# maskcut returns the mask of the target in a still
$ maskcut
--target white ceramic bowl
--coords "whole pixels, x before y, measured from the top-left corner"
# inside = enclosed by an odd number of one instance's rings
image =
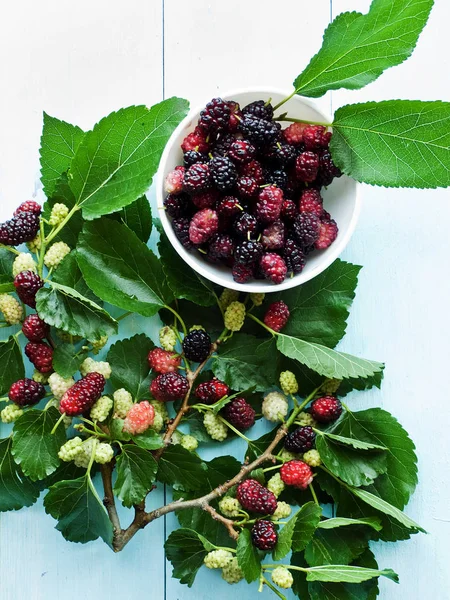
[[[194,129],[203,106],[191,111],[174,131],[166,146],[161,159],[156,186],[158,213],[165,231],[174,248],[187,264],[204,277],[221,286],[245,292],[276,292],[300,285],[320,274],[340,255],[348,243],[356,226],[360,210],[360,185],[352,179],[345,176],[334,180],[327,190],[323,190],[324,205],[338,224],[339,230],[338,237],[328,249],[314,252],[308,255],[306,265],[301,273],[287,279],[279,285],[257,280],[243,284],[237,283],[232,278],[231,269],[206,262],[198,252],[186,250],[175,236],[170,220],[163,208],[164,193],[164,181],[167,174],[184,161],[180,146],[185,136]],[[331,123],[332,119],[317,108],[314,102],[295,95],[279,109],[276,114],[288,112],[289,116],[308,121]],[[272,98],[273,106],[288,96],[291,91],[272,89],[249,89],[220,94],[223,99],[238,101],[242,107],[255,100]],[[282,123],[283,127],[290,123]]]

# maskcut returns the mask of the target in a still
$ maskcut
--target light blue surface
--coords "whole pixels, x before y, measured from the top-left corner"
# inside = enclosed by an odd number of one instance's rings
[[[131,0],[125,5],[117,0],[77,3],[77,12],[69,15],[62,3],[23,1],[11,20],[3,19],[3,41],[10,30],[14,33],[2,50],[8,67],[2,81],[8,82],[14,71],[16,87],[5,86],[0,102],[12,98],[2,111],[4,140],[12,121],[8,143],[0,141],[0,213],[2,220],[31,192],[36,167],[41,110],[89,128],[103,114],[121,105],[161,100],[161,93],[184,95],[196,104],[214,95],[217,90],[267,82],[285,88],[316,49],[329,16],[344,10],[367,10],[369,0],[323,0],[313,3],[257,0],[220,2],[161,0]],[[398,418],[416,442],[421,481],[406,511],[429,532],[403,543],[372,545],[381,567],[391,567],[400,574],[400,588],[391,582],[381,582],[381,600],[449,600],[448,540],[450,535],[449,395],[448,391],[449,325],[450,191],[387,190],[364,187],[361,221],[343,258],[364,265],[342,350],[387,362],[383,390],[350,396],[350,407],[383,406]],[[243,600],[274,597],[269,591],[259,595],[244,583],[229,588],[217,574],[202,568],[192,590],[170,578],[171,566],[164,561],[162,545],[165,537],[176,524],[173,514],[157,521],[134,538],[124,552],[115,556],[102,542],[80,545],[66,543],[39,502],[32,508],[0,515],[0,600],[74,600],[84,595],[101,600],[145,599],[160,600],[224,600],[237,593]],[[446,34],[441,24],[449,22],[450,5],[439,0],[413,58],[360,92],[337,92],[320,101],[327,107],[365,100],[398,97],[429,99],[450,99]],[[125,336],[138,332],[156,333],[143,319],[132,317],[123,323]],[[230,33],[238,24],[246,34],[247,47]],[[164,503],[163,492],[150,494],[149,508]],[[268,22],[279,37],[268,42]],[[122,510],[124,523],[129,511]]]

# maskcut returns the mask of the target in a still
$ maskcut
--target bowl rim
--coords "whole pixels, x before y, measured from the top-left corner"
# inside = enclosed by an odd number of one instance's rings
[[[163,202],[165,195],[164,189],[165,167],[168,157],[181,131],[194,120],[198,117],[205,104],[194,106],[179,124],[172,133],[165,147],[161,157],[156,177],[156,198],[157,210],[164,230],[171,244],[180,257],[198,274],[207,280],[221,286],[241,292],[262,293],[276,293],[302,285],[319,275],[333,263],[346,248],[355,230],[361,212],[361,196],[362,184],[351,178],[355,185],[354,208],[350,222],[338,245],[330,250],[321,262],[307,273],[303,272],[295,276],[286,279],[280,284],[254,282],[248,283],[238,283],[233,280],[224,280],[220,273],[211,273],[194,259],[182,245],[176,237],[169,220],[164,211]],[[228,99],[240,94],[265,94],[271,95],[280,94],[287,97],[292,93],[292,89],[287,91],[280,88],[257,86],[222,91],[218,89],[216,95]],[[296,99],[318,112],[325,121],[332,123],[333,119],[328,112],[319,107],[316,102],[308,98],[297,95]],[[298,281],[301,276],[302,280]]]

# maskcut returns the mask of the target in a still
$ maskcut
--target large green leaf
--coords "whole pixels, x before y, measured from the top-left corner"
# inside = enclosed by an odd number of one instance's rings
[[[122,446],[121,453],[117,460],[117,478],[114,485],[114,492],[126,507],[130,507],[144,500],[153,485],[158,467],[157,463],[149,451],[143,449],[135,445],[127,444]]]
[[[385,514],[399,522],[403,526],[416,532],[419,531],[424,532],[426,531],[399,509],[377,496],[366,490],[353,487],[346,488],[355,496],[367,504],[368,504],[380,512]]]
[[[376,517],[369,517],[357,519],[339,517],[330,518],[320,522],[319,529],[323,529],[327,530],[332,529],[357,525],[362,525],[370,527],[379,532],[382,528],[380,519]]]
[[[24,378],[25,372],[21,350],[18,344],[17,340],[13,335],[8,340],[0,343],[0,395],[2,396],[8,393],[11,385],[18,380]]]
[[[224,381],[234,390],[245,390],[254,385],[256,391],[264,391],[272,386],[275,380],[276,368],[276,361],[274,357],[275,345],[273,340],[262,341],[252,335],[237,333],[228,342],[219,346],[218,353],[213,358],[211,368],[215,376]]]
[[[200,276],[188,265],[183,261],[170,243],[166,235],[162,233],[158,245],[158,249],[160,254],[164,272],[175,298],[188,300],[202,306],[211,306],[215,304],[216,298],[213,292],[212,284]]]
[[[110,347],[107,355],[107,359],[111,366],[112,372],[111,377],[111,381],[115,389],[124,388],[131,393],[135,400],[140,400],[149,397],[150,369],[147,359],[148,354],[154,347],[153,342],[144,334],[137,334],[131,338],[118,341]]]
[[[131,203],[146,192],[157,169],[162,152],[172,132],[188,111],[188,102],[178,98],[170,98],[150,108],[143,106],[132,106],[112,113],[94,126],[93,130],[87,133],[78,148],[72,161],[69,173],[69,183],[78,205],[82,206],[84,218],[89,220],[114,212]]]
[[[113,528],[105,509],[93,485],[90,476],[87,474],[77,479],[61,481],[50,487],[48,492],[44,499],[45,511],[58,521],[56,527],[68,541],[86,543],[100,537],[112,548]]]
[[[406,100],[392,100],[388,101],[348,105],[337,110],[333,126],[334,132],[330,146],[334,161],[344,173],[357,180],[370,184],[391,187],[435,188],[450,186],[450,102]]]
[[[91,341],[97,340],[104,336],[109,336],[117,333],[118,324],[106,311],[94,302],[83,296],[74,289],[51,281],[49,287],[41,288],[36,297],[38,313],[45,322],[74,336],[80,336]]]
[[[207,468],[207,474],[209,489],[213,489],[234,477],[240,470],[242,465],[235,457],[227,455],[223,456],[218,456],[211,460],[206,462]]]
[[[238,563],[241,568],[247,583],[250,583],[257,580],[260,576],[261,572],[261,560],[258,551],[252,543],[250,529],[243,529],[240,534],[237,543],[236,554]]]
[[[38,498],[40,491],[39,486],[28,479],[14,460],[11,453],[12,443],[12,437],[0,440],[0,512],[12,510],[18,510],[26,506],[31,506]]]
[[[287,324],[283,330],[284,334],[300,338],[307,341],[322,344],[333,348],[344,336],[350,307],[355,296],[355,292],[361,267],[338,259],[331,266],[316,277],[302,285],[283,292],[279,297],[288,305],[290,312],[290,317]]]
[[[199,568],[203,565],[203,561],[206,555],[213,547],[207,543],[207,540],[191,529],[179,529],[171,533],[165,542],[164,546],[167,558],[171,563],[173,568],[172,577],[179,579],[181,584],[186,584],[190,587],[192,586]]]
[[[22,470],[32,481],[41,480],[50,475],[55,471],[61,462],[58,456],[59,449],[66,442],[65,425],[61,422],[54,432],[53,429],[61,416],[57,408],[51,407],[45,411],[32,409],[25,412],[14,424],[12,454],[16,463],[20,465]]]
[[[311,600],[322,600],[329,598],[335,600],[376,600],[378,593],[378,578],[374,578],[357,584],[343,583],[311,582],[307,584]],[[351,564],[357,566],[379,569],[377,563],[372,552],[368,549]]]
[[[358,486],[370,485],[380,474],[386,472],[386,452],[382,451],[368,451],[356,450],[351,447],[336,442],[330,438],[319,434],[316,439],[316,447],[320,454],[322,461],[327,468],[339,478],[351,485]]]
[[[355,12],[339,14],[325,31],[322,47],[303,72],[294,82],[296,92],[305,96],[318,97],[330,90],[342,88],[351,89],[358,89],[377,79],[387,68],[400,64],[410,56],[426,23],[434,0],[373,0],[367,16]]]
[[[77,261],[77,255],[76,251],[72,251],[62,261],[52,276],[52,281],[54,282],[76,290],[79,294],[100,305],[102,301],[97,297],[87,285],[83,277]]]
[[[188,490],[201,490],[208,484],[207,473],[207,466],[199,457],[185,449],[179,445],[171,445],[165,451],[159,459],[159,466],[157,475],[157,479],[163,483],[180,486],[184,489]]]
[[[150,249],[127,227],[109,218],[104,218],[86,224],[80,237],[77,252],[78,263],[88,286],[102,299],[125,310],[139,313],[145,316],[152,316],[172,300],[173,296],[167,285],[160,261]]]
[[[124,207],[119,211],[110,215],[110,217],[115,219],[129,227],[143,243],[147,243],[152,230],[152,217],[150,204],[146,196],[143,195],[130,204]]]
[[[317,566],[331,564],[337,564],[346,565],[350,563],[364,552],[368,545],[370,534],[369,529],[362,527],[355,526],[342,528],[326,530],[317,530],[305,550],[305,559],[310,566]]]
[[[307,569],[307,581],[339,582],[354,583],[356,584],[376,577],[383,576],[397,583],[398,583],[398,575],[390,569],[385,569],[381,570],[348,565],[327,565],[325,566],[311,567]]]
[[[386,501],[401,509],[406,505],[417,484],[417,461],[414,444],[407,433],[393,416],[385,410],[378,408],[373,408],[367,410],[355,412],[347,412],[330,431],[334,434],[343,435],[368,442],[382,445],[388,448],[386,455],[386,470],[385,474],[376,479],[373,485],[374,491]]]
[[[79,127],[58,119],[49,115],[44,112],[43,117],[43,129],[41,139],[40,155],[41,171],[41,179],[46,196],[50,198],[54,192],[59,178],[69,168],[76,151],[85,134]]]
[[[338,379],[371,377],[375,373],[381,371],[385,366],[381,363],[357,357],[336,351],[321,345],[305,341],[297,338],[282,334],[278,334],[277,339],[277,347],[280,352],[286,356],[296,360],[325,377]]]

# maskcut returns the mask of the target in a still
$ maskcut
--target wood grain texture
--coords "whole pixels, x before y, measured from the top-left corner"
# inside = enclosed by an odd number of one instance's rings
[[[320,0],[314,3],[256,0],[222,2],[201,0],[80,1],[75,6],[67,0],[24,1],[19,4],[10,2],[0,23],[0,79],[3,83],[0,98],[0,220],[9,216],[16,205],[33,194],[39,168],[38,152],[42,110],[86,128],[111,110],[134,103],[151,104],[175,93],[198,105],[220,91],[258,84],[289,89],[292,81],[320,45],[322,33],[331,16],[345,10],[367,10],[370,0]],[[449,600],[450,581],[447,560],[450,528],[449,444],[450,412],[447,408],[448,322],[450,236],[447,231],[450,214],[450,190],[424,191],[363,188],[363,209],[359,226],[343,258],[364,265],[346,339],[340,344],[345,351],[387,361],[384,390],[349,397],[351,407],[384,406],[403,423],[417,444],[421,482],[406,512],[430,532],[399,544],[372,544],[381,567],[392,567],[400,574],[401,588],[389,582],[381,582],[382,600],[430,598]],[[131,542],[124,553],[115,556],[101,541],[81,546],[65,542],[40,503],[30,509],[0,515],[1,600],[46,600],[61,597],[74,600],[84,593],[100,600],[140,597],[155,600],[221,600],[237,593],[242,599],[275,597],[267,591],[257,596],[256,589],[243,583],[229,588],[216,573],[202,569],[192,590],[170,578],[171,566],[165,563],[162,548],[165,534],[178,525],[173,515],[154,523]],[[388,71],[364,90],[335,92],[319,101],[325,110],[351,102],[392,98],[450,99],[449,62],[444,24],[450,20],[450,4],[437,0],[429,23],[410,61]],[[125,321],[129,336],[144,330],[155,338],[156,328],[149,329],[144,319],[134,317]],[[163,492],[150,496],[149,507],[161,504]],[[238,441],[229,447],[241,457],[244,449]],[[255,436],[263,429],[259,423]]]

